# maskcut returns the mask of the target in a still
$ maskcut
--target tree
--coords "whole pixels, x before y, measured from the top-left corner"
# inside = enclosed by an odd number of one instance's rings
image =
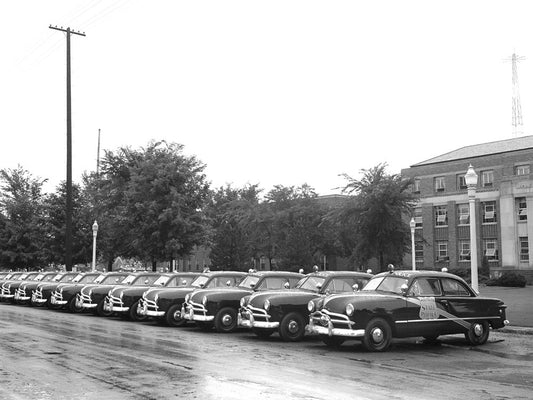
[[[194,246],[204,244],[207,234],[207,224],[204,210],[208,196],[208,185],[203,171],[206,166],[194,157],[184,156],[182,145],[162,141],[149,143],[147,147],[136,150],[121,148],[115,152],[106,152],[101,164],[101,175],[93,178],[92,194],[100,227],[99,233],[105,231],[103,243],[108,255],[119,255],[147,260],[151,260],[155,269],[155,261],[172,259],[189,254]]]
[[[42,187],[45,180],[33,176],[19,165],[16,169],[6,169],[0,170],[0,212],[2,216],[0,223],[0,259],[3,265],[13,268],[35,268],[44,264],[43,241],[45,233],[44,226],[44,213]]]
[[[377,259],[381,270],[385,270],[387,263],[401,264],[402,257],[410,249],[410,231],[406,222],[416,201],[408,187],[412,184],[411,180],[404,179],[398,174],[386,174],[386,164],[384,163],[369,169],[362,169],[362,179],[355,179],[345,174],[343,175],[348,182],[342,192],[353,196],[345,205],[336,216],[338,226],[344,225],[340,232],[341,241],[350,247],[352,259],[363,265],[373,258]]]
[[[44,205],[46,217],[45,228],[46,233],[45,237],[44,250],[45,256],[48,263],[64,263],[65,257],[66,213],[66,183],[62,182],[56,189],[55,193],[52,193],[45,197]],[[75,184],[72,187],[72,201],[73,205],[72,214],[72,259],[74,264],[84,263],[86,264],[91,261],[92,247],[92,222],[86,193],[82,191],[79,185]]]
[[[213,192],[209,209],[209,214],[213,231],[210,244],[211,250],[210,257],[213,264],[218,268],[232,270],[249,270],[254,253],[254,245],[249,223],[250,219],[259,203],[259,195],[260,191],[256,185],[247,185],[243,188],[234,188],[229,185]]]

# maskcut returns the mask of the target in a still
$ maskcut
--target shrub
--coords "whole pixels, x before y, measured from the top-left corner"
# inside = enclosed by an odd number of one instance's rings
[[[487,281],[486,284],[488,286],[493,286],[514,287],[526,287],[526,278],[522,275],[518,273],[514,272],[505,272],[498,278],[494,278]]]

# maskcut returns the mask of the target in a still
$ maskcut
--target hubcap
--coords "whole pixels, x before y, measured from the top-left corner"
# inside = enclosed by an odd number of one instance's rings
[[[288,328],[289,332],[294,333],[296,333],[298,331],[299,327],[298,322],[293,320],[291,320],[288,325]]]
[[[372,339],[375,343],[379,343],[383,341],[383,332],[380,328],[376,328],[372,330],[372,335],[371,333]]]
[[[176,310],[173,315],[173,318],[176,320],[180,320],[181,318],[181,311],[177,310]]]
[[[474,333],[477,337],[480,337],[483,333],[483,328],[481,324],[475,324],[473,329]]]
[[[233,319],[231,315],[227,314],[225,314],[222,319],[222,321],[225,326],[228,326],[232,324]]]

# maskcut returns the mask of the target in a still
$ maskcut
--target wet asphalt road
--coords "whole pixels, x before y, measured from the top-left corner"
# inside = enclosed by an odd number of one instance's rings
[[[284,343],[275,335],[264,341],[245,331],[229,334],[200,331],[194,327],[170,328],[153,322],[136,323],[116,318],[102,318],[87,314],[74,315],[65,312],[0,303],[0,400],[34,399],[342,399],[531,399],[533,391],[533,336],[492,332],[487,345],[470,348],[461,336],[444,336],[437,345],[426,344],[417,339],[396,340],[388,353],[367,353],[358,342],[347,342],[339,349],[328,349],[318,338],[310,337],[300,343]]]

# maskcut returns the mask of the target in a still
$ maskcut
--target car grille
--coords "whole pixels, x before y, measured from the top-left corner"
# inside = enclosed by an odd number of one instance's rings
[[[337,313],[333,313],[327,310],[321,310],[315,312],[310,315],[310,318],[315,325],[320,325],[326,327],[330,326],[334,328],[351,329],[355,322],[351,321],[347,315]]]
[[[108,299],[107,297],[108,302],[114,306],[121,307],[123,306],[123,301],[118,297],[112,295],[108,295]]]
[[[153,311],[158,311],[159,309],[158,305],[157,305],[156,301],[147,299],[145,298],[141,298],[139,302],[141,308],[146,308],[146,310]]]
[[[250,305],[246,305],[242,310],[241,314],[244,319],[250,319],[250,314],[253,318],[253,320],[263,322],[270,322],[271,316],[271,315],[267,313],[267,311],[261,308],[254,307]]]
[[[189,300],[189,302],[185,303],[184,306],[186,311],[189,313],[192,308],[194,314],[197,315],[201,315],[206,316],[207,312],[207,309],[202,305],[204,304],[194,302]]]

